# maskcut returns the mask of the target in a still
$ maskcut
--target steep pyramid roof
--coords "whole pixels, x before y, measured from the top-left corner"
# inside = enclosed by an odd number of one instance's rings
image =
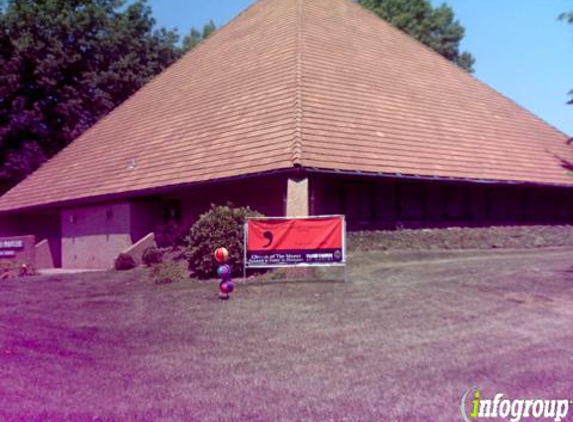
[[[400,31],[349,0],[260,0],[198,47],[192,50],[15,188],[0,198],[0,211],[149,192],[153,190],[211,180],[296,167],[480,180],[524,182],[573,186],[573,178],[567,168],[573,161],[573,149],[566,145],[566,136]]]

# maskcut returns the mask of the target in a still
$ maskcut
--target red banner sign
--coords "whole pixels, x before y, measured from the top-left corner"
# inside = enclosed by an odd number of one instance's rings
[[[268,266],[327,265],[343,264],[345,260],[345,226],[343,217],[330,217],[301,218],[293,219],[267,219],[263,218],[249,219],[246,228],[246,265],[250,267],[257,266],[263,267]]]

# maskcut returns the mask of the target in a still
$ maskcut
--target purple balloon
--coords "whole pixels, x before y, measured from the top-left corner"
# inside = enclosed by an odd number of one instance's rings
[[[229,281],[225,284],[227,284],[227,288],[229,293],[232,293],[234,291],[235,285],[232,281]]]
[[[226,280],[230,278],[231,274],[231,269],[229,265],[225,264],[224,265],[220,265],[217,269],[217,273],[219,277]]]

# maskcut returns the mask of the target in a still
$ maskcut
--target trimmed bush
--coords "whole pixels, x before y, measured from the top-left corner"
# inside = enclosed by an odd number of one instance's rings
[[[186,250],[185,255],[188,260],[190,271],[199,278],[204,279],[216,276],[217,264],[213,257],[214,251],[221,246],[229,250],[229,263],[235,275],[241,271],[243,264],[243,242],[244,238],[243,227],[247,217],[255,217],[263,215],[247,207],[234,207],[230,204],[226,206],[217,206],[213,205],[209,211],[200,216],[199,220],[193,225],[186,240]]]
[[[115,261],[115,269],[118,271],[125,271],[130,270],[136,268],[136,263],[134,259],[131,255],[123,253],[121,253],[117,258]]]
[[[157,248],[152,246],[147,248],[143,251],[142,257],[142,261],[145,265],[149,267],[162,262],[163,260],[163,253]]]
[[[4,279],[11,278],[11,275],[13,268],[9,263],[4,262],[0,262],[0,279]]]
[[[180,265],[172,261],[167,261],[162,263],[154,265],[152,268],[151,278],[155,284],[168,284],[184,282],[188,279],[188,276]]]
[[[410,229],[391,231],[369,231],[348,233],[349,249],[354,251],[359,250],[441,250],[464,249],[485,249],[506,248],[521,249],[543,247],[554,247],[573,246],[573,225],[547,225],[545,226],[500,226],[473,228],[469,227],[456,227],[441,229],[426,229],[420,230]]]
[[[9,262],[0,262],[0,280],[21,277],[28,277],[38,275],[34,267],[23,263],[15,262],[7,261]]]
[[[25,264],[21,264],[19,267],[19,277],[29,277],[37,275],[37,271],[36,270],[33,266]]]

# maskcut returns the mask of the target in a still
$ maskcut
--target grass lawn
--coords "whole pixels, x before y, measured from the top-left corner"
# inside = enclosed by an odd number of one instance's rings
[[[49,421],[391,421],[453,422],[461,420],[459,409],[461,397],[467,387],[479,386],[489,398],[498,391],[514,398],[573,398],[573,249],[527,251],[371,253],[351,256],[351,282],[256,282],[239,286],[231,302],[222,304],[215,299],[217,284],[190,283],[162,286],[141,282],[143,271],[45,277],[0,282],[0,420]]]

